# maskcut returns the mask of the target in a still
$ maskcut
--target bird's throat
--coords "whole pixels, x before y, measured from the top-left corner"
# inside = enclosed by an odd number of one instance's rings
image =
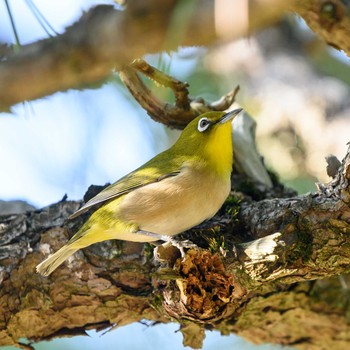
[[[232,170],[233,158],[232,138],[232,134],[231,123],[227,123],[219,126],[210,136],[212,139],[206,144],[205,148],[205,152],[211,167],[216,170],[218,175],[224,177],[230,176]]]

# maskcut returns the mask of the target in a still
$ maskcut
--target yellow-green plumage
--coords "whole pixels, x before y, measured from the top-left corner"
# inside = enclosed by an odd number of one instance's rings
[[[48,275],[77,250],[98,242],[111,239],[116,239],[140,242],[150,242],[158,239],[138,232],[145,231],[161,235],[172,236],[182,232],[213,216],[221,206],[228,195],[230,190],[230,178],[233,156],[231,123],[227,122],[242,110],[236,110],[226,114],[222,112],[208,112],[196,118],[184,129],[177,142],[169,149],[159,154],[137,169],[105,189],[87,203],[71,217],[75,217],[98,204],[100,206],[65,246],[37,266],[37,271],[44,275]]]

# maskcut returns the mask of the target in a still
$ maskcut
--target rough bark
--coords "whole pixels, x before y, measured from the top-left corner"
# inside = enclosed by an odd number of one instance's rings
[[[26,337],[34,341],[66,334],[78,334],[91,327],[100,328],[134,322],[143,319],[164,322],[176,319],[182,324],[185,344],[198,347],[205,327],[219,329],[225,334],[234,332],[256,343],[270,342],[296,346],[301,349],[344,349],[350,346],[349,305],[349,276],[333,277],[349,271],[350,253],[350,149],[337,176],[330,184],[320,186],[319,193],[290,197],[290,192],[277,186],[265,192],[237,175],[233,175],[234,191],[216,217],[184,234],[184,238],[192,239],[200,248],[188,250],[184,259],[180,260],[176,248],[156,248],[157,262],[153,259],[153,247],[146,245],[115,241],[95,245],[77,254],[48,278],[35,274],[35,267],[49,252],[57,250],[81,224],[85,217],[66,222],[67,217],[79,207],[79,202],[63,201],[38,211],[1,217],[0,261],[1,265],[0,311],[0,345],[18,344],[19,338]]]
[[[175,0],[164,1],[156,0],[129,0],[125,11],[116,10],[111,6],[98,6],[86,13],[61,35],[23,46],[18,53],[10,54],[0,62],[0,107],[4,110],[19,102],[36,99],[60,91],[100,83],[111,77],[112,70],[119,70],[131,61],[148,53],[153,53],[165,50],[175,50],[180,46],[210,46],[221,40],[234,39],[270,24],[284,16],[287,10],[291,10],[302,16],[314,31],[328,43],[350,55],[349,40],[350,28],[349,3],[339,0],[326,1],[316,0],[289,2],[282,0],[248,1],[249,15],[245,20],[232,20],[235,15],[234,7],[231,12],[224,8],[221,12],[222,18],[215,23],[214,2],[210,0],[182,2],[182,6],[188,6],[182,13],[186,13],[186,18],[178,18],[180,4]]]

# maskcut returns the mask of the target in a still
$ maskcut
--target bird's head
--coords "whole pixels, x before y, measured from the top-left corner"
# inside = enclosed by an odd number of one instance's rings
[[[229,112],[207,112],[197,117],[189,123],[183,131],[178,140],[177,143],[181,148],[186,148],[195,152],[199,152],[208,146],[214,146],[216,143],[216,148],[220,149],[228,140],[232,144],[231,127],[231,120],[243,110],[241,109],[236,109]]]
[[[226,175],[231,172],[233,156],[232,141],[232,130],[231,123],[232,119],[242,111],[242,109],[237,109],[226,113],[224,112],[207,112],[197,117],[188,124],[173,147],[175,154],[186,157],[195,157],[192,159],[197,159],[198,165],[210,166],[219,172]]]

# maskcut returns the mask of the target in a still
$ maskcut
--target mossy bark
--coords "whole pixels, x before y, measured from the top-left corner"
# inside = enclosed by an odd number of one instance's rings
[[[349,151],[335,179],[316,194],[284,198],[289,192],[275,186],[265,197],[279,194],[282,198],[262,199],[262,192],[249,191],[256,196],[248,196],[235,187],[228,201],[213,219],[184,234],[184,238],[189,238],[199,246],[186,252],[184,259],[179,258],[177,249],[156,248],[158,260],[154,260],[152,246],[125,242],[113,241],[97,244],[76,254],[48,278],[35,274],[35,267],[48,253],[61,247],[85,219],[80,217],[73,221],[66,221],[67,217],[79,207],[80,203],[64,201],[34,212],[1,217],[0,261],[1,265],[0,311],[0,345],[16,344],[23,337],[36,341],[66,334],[78,334],[91,327],[98,329],[112,325],[121,325],[145,319],[161,322],[176,320],[182,325],[185,344],[198,347],[205,328],[221,330],[225,334],[234,332],[256,343],[269,342],[296,346],[301,349],[346,349],[350,344],[349,275],[340,275],[349,271],[350,253],[350,211],[349,204],[350,154]],[[234,185],[240,183],[235,175]]]

